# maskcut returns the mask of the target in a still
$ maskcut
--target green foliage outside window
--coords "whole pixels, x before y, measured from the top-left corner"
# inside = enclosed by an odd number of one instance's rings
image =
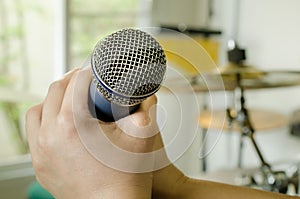
[[[70,14],[69,18],[70,26],[70,30],[69,34],[70,40],[70,56],[69,58],[71,66],[78,66],[78,64],[83,62],[90,54],[96,43],[102,38],[106,35],[116,30],[127,27],[131,27],[135,26],[136,20],[136,12],[137,0],[70,0]]]

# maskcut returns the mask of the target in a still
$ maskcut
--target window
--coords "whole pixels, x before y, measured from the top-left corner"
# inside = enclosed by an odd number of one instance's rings
[[[0,3],[0,125],[0,145],[2,146],[0,152],[0,159],[27,153],[28,149],[25,136],[24,127],[24,119],[25,113],[29,106],[35,103],[40,102],[42,97],[47,90],[47,87],[53,79],[51,71],[53,70],[53,32],[54,32],[52,19],[53,15],[53,5],[42,1],[36,2],[29,0],[1,0]]]
[[[97,42],[106,35],[116,30],[127,27],[134,27],[137,23],[137,18],[141,15],[137,11],[138,4],[138,0],[115,0],[111,1],[103,0],[69,0],[69,10],[68,27],[67,34],[69,43],[68,50],[68,63],[69,67],[74,67],[79,65],[77,64],[82,64],[84,60],[88,57]]]

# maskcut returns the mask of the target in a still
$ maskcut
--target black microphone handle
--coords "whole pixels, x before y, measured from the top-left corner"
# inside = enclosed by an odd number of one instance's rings
[[[102,121],[107,122],[113,122],[118,120],[129,115],[137,110],[139,106],[139,104],[131,106],[122,106],[109,101],[106,99],[98,92],[94,81],[92,81],[90,85],[89,92],[89,101],[88,99],[89,104],[89,108],[92,115]]]

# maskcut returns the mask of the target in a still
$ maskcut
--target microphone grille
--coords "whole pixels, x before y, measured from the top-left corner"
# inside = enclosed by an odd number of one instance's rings
[[[114,33],[113,33],[97,43],[92,55],[92,67],[98,91],[100,93],[108,100],[121,105],[133,105],[139,103],[149,96],[156,92],[159,88],[164,78],[166,67],[166,58],[163,50],[159,43],[149,34],[143,31],[136,29],[123,29]]]

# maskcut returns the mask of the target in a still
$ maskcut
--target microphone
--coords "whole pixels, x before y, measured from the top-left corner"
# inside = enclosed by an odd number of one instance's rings
[[[160,44],[149,34],[141,30],[128,28],[120,30],[109,35],[97,43],[92,53],[91,60],[91,66],[93,73],[93,79],[90,86],[89,99],[89,108],[93,116],[105,122],[113,122],[130,114],[137,110],[141,102],[158,91],[165,76],[166,70],[166,56]]]

